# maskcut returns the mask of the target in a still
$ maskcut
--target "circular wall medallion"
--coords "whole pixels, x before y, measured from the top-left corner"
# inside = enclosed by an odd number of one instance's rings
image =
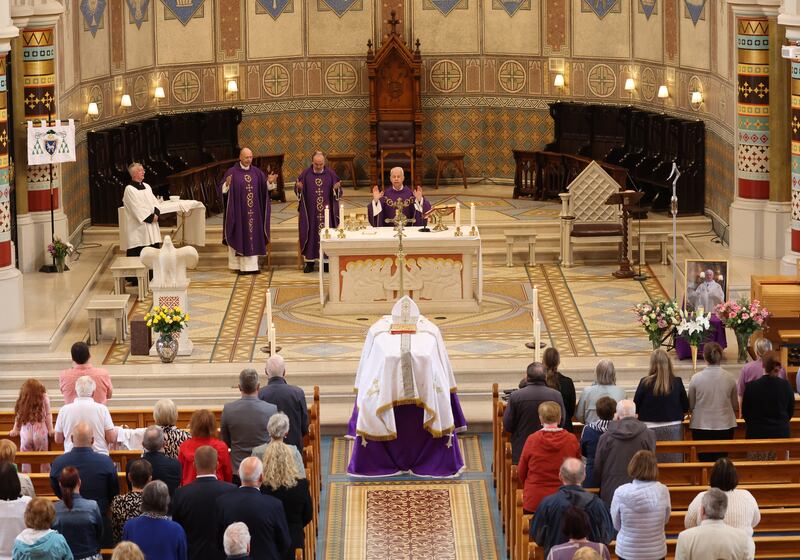
[[[290,82],[289,73],[283,65],[277,64],[271,64],[264,72],[262,80],[262,84],[265,92],[272,97],[278,97],[284,94],[288,90]]]
[[[655,75],[651,67],[645,67],[641,74],[640,87],[641,94],[644,99],[651,102],[655,96],[657,89],[657,85]]]
[[[146,79],[141,75],[136,78],[134,85],[134,92],[133,96],[136,107],[140,110],[144,108],[147,104],[148,96],[148,88]]]
[[[616,89],[616,76],[611,67],[605,64],[598,64],[590,69],[587,80],[589,88],[593,94],[599,97],[608,97],[613,94]]]
[[[502,88],[509,93],[517,93],[524,87],[526,80],[525,70],[521,64],[512,60],[510,60],[503,63],[498,70],[498,80]]]
[[[357,83],[357,73],[355,69],[351,64],[344,62],[337,62],[328,67],[325,74],[325,80],[328,87],[333,93],[340,94],[345,94],[354,89]]]
[[[458,64],[450,60],[442,60],[435,63],[432,67],[430,73],[430,77],[431,83],[436,90],[445,93],[451,92],[458,88],[462,82],[463,76],[462,72]]]
[[[175,100],[182,104],[188,104],[193,102],[198,96],[200,92],[200,82],[199,78],[195,72],[188,70],[184,70],[177,73],[171,84],[171,88],[172,94]]]

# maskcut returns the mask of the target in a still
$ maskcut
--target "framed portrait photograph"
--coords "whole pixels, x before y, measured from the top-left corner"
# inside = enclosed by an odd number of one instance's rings
[[[698,311],[701,307],[704,312],[713,312],[716,306],[727,300],[729,272],[729,265],[727,260],[685,259],[685,276],[686,280],[685,291],[685,308],[690,311]]]

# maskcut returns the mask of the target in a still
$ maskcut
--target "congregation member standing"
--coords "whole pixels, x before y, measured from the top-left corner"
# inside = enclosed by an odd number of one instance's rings
[[[421,186],[417,185],[413,190],[404,184],[404,170],[400,167],[393,167],[390,172],[390,187],[384,191],[380,190],[377,185],[373,186],[372,195],[373,199],[367,208],[368,216],[370,224],[375,227],[394,226],[392,220],[396,215],[396,208],[392,205],[401,201],[409,203],[403,210],[404,216],[410,221],[406,224],[419,227],[425,225],[424,215],[432,208],[430,202],[424,199]]]
[[[259,256],[266,256],[270,236],[270,221],[271,203],[269,194],[270,184],[274,184],[277,179],[277,174],[266,175],[263,171],[252,165],[253,155],[250,149],[242,148],[239,155],[239,161],[226,171],[220,189],[220,197],[223,201],[223,242],[228,248],[228,268],[242,273],[259,273]]]
[[[108,409],[106,405],[95,402],[92,396],[96,388],[94,380],[88,376],[82,376],[77,380],[75,385],[77,397],[72,403],[64,405],[59,411],[56,419],[54,440],[58,443],[63,443],[65,452],[69,452],[74,444],[71,436],[76,426],[85,422],[91,429],[92,435],[92,446],[95,451],[107,454],[109,450],[108,444],[116,442],[117,432]]]
[[[298,177],[295,186],[295,193],[298,198],[298,229],[300,248],[304,261],[304,273],[313,272],[315,262],[319,260],[320,240],[320,231],[324,226],[325,217],[324,212],[327,205],[329,214],[329,224],[331,228],[336,228],[344,217],[339,215],[339,201],[343,195],[341,182],[333,169],[325,165],[325,155],[320,151],[316,151],[312,156],[312,165],[304,170]]]
[[[604,396],[597,400],[595,411],[598,417],[596,421],[590,423],[585,426],[582,432],[580,441],[581,453],[586,462],[586,473],[584,486],[588,488],[595,488],[599,487],[599,482],[594,471],[594,466],[597,446],[600,438],[608,429],[609,424],[613,420],[616,410],[617,402],[608,396]]]
[[[84,497],[81,493],[82,483],[79,470],[73,467],[67,467],[61,470],[59,478],[59,495],[61,499],[55,504],[56,519],[52,527],[63,535],[76,559],[96,558],[99,554],[103,537],[105,522],[97,501]]]
[[[129,257],[138,257],[145,247],[161,248],[161,235],[158,222],[160,214],[157,200],[149,184],[143,182],[145,175],[144,167],[139,163],[134,162],[128,166],[128,171],[131,178],[130,184],[125,187],[123,198],[123,205],[125,209],[126,226],[128,247],[125,254]],[[136,278],[128,278],[129,282],[137,285],[138,281]],[[150,274],[152,279],[152,270]]]
[[[170,492],[171,497],[174,493],[176,488],[180,485],[182,477],[182,471],[180,461],[167,456],[164,452],[164,435],[162,429],[154,424],[145,429],[143,437],[142,444],[145,452],[141,457],[151,465],[152,473],[152,480],[161,480],[166,484]]]
[[[722,349],[717,342],[709,342],[704,345],[703,356],[707,364],[706,368],[692,376],[688,389],[689,406],[692,414],[690,425],[693,440],[728,440],[733,438],[738,408],[738,398],[735,379],[721,367]],[[727,456],[727,453],[698,453],[698,457],[701,462],[712,462],[721,457]]]
[[[645,424],[636,418],[636,406],[633,401],[624,399],[618,402],[614,421],[609,426],[607,432],[600,437],[596,451],[594,465],[595,474],[600,486],[601,496],[604,502],[610,506],[615,491],[618,487],[631,481],[628,467],[631,460],[636,453],[642,450],[655,451],[656,442],[654,433],[648,429]]]
[[[562,427],[571,433],[573,425],[572,421],[576,408],[576,392],[574,383],[571,378],[564,375],[558,371],[560,363],[560,356],[558,350],[552,347],[548,347],[544,352],[542,357],[546,375],[546,383],[548,387],[558,390],[562,396],[565,412],[565,421]]]
[[[304,436],[308,433],[309,426],[308,407],[305,394],[302,388],[287,383],[285,376],[286,370],[284,358],[278,354],[274,354],[267,360],[265,369],[268,380],[266,386],[261,388],[258,394],[258,398],[277,407],[278,411],[286,414],[289,420],[289,431],[285,439],[286,443],[294,446],[302,453]]]
[[[0,463],[0,558],[11,558],[15,537],[25,529],[24,515],[31,498],[21,494],[20,482],[13,463]]]
[[[764,375],[757,379],[746,384],[742,401],[742,415],[746,424],[746,438],[751,439],[782,438],[791,438],[790,422],[794,412],[795,402],[794,393],[788,381],[780,377],[782,366],[779,352],[769,351],[763,357]],[[775,460],[775,452],[748,452],[749,460]]]
[[[657,441],[679,441],[683,439],[683,419],[689,408],[689,402],[682,378],[674,375],[671,359],[663,349],[656,349],[651,353],[649,370],[648,375],[640,380],[633,400],[636,405],[639,420],[643,421],[655,434]],[[662,453],[658,455],[659,462],[682,462],[683,456],[679,453]]]
[[[164,434],[164,451],[167,456],[172,458],[177,459],[180,445],[190,437],[189,433],[185,430],[181,429],[176,426],[178,419],[178,413],[177,408],[171,399],[161,399],[154,405],[153,416],[156,425],[160,427]]]
[[[16,536],[12,553],[12,560],[74,560],[74,557],[66,541],[62,535],[51,528],[55,519],[56,514],[53,504],[45,498],[37,498],[30,501],[26,508],[24,516],[26,529]]]
[[[595,369],[595,380],[592,385],[583,389],[575,411],[575,418],[580,422],[587,424],[594,422],[599,419],[596,412],[596,403],[602,397],[607,396],[618,402],[625,399],[625,390],[616,385],[615,367],[611,360],[603,359],[598,362]]]
[[[168,514],[170,501],[168,487],[161,481],[152,481],[144,487],[142,494],[142,515],[126,521],[123,531],[123,540],[136,543],[139,547],[147,560],[187,560],[187,544],[185,532],[179,524],[169,518]]]
[[[763,358],[764,354],[772,350],[772,344],[770,340],[766,338],[760,338],[755,342],[754,347],[757,359],[746,363],[742,368],[736,384],[739,401],[739,413],[741,418],[742,404],[742,400],[745,388],[748,383],[761,377],[764,375]],[[778,377],[782,379],[787,379],[786,370],[782,367],[778,373]]]
[[[744,531],[730,526],[723,521],[728,505],[727,496],[720,489],[712,488],[703,496],[699,512],[700,525],[687,529],[679,534],[675,554],[675,560],[704,560],[715,559],[738,560],[753,560],[755,553],[755,545],[752,538]]]
[[[179,450],[178,459],[181,465],[182,473],[181,485],[187,485],[195,479],[196,475],[194,460],[194,455],[197,449],[202,446],[212,446],[218,453],[216,475],[218,479],[228,482],[232,482],[232,473],[231,459],[228,447],[225,443],[216,437],[217,430],[215,417],[208,409],[200,409],[193,413],[190,422],[190,431],[191,437],[182,444]]]
[[[241,461],[252,454],[252,449],[267,442],[269,438],[267,427],[270,417],[278,410],[276,406],[258,398],[259,387],[258,374],[255,369],[248,368],[240,371],[238,387],[241,395],[240,399],[224,405],[221,417],[220,438],[230,447],[233,473],[237,472]]]
[[[143,459],[132,460],[127,463],[127,479],[131,490],[127,493],[118,495],[112,500],[111,507],[112,529],[115,544],[121,541],[125,523],[130,519],[141,515],[142,493],[144,486],[152,480],[152,467],[150,463]]]
[[[14,407],[14,425],[9,433],[9,437],[20,437],[20,451],[47,451],[49,447],[49,438],[54,432],[50,402],[46,389],[42,383],[34,378],[30,378],[25,381],[20,389],[19,395]],[[23,464],[23,472],[30,472],[30,464]],[[47,468],[43,465],[42,472],[46,472]]]
[[[216,474],[218,453],[212,446],[201,446],[195,451],[194,460],[197,476],[192,483],[178,488],[175,494],[171,509],[173,520],[179,523],[185,530],[188,543],[188,556],[193,560],[219,560],[224,557],[217,534],[216,501],[219,496],[237,490],[236,486],[228,482],[218,480]]]
[[[504,431],[511,433],[512,457],[513,464],[517,464],[528,436],[542,427],[538,412],[541,403],[551,401],[558,403],[561,409],[561,417],[557,423],[561,424],[566,420],[562,396],[560,392],[546,386],[546,376],[542,363],[534,362],[527,367],[525,386],[511,393],[503,418]]]
[[[90,362],[91,356],[88,344],[82,340],[73,344],[71,348],[71,355],[74,367],[60,372],[59,381],[60,390],[64,398],[64,404],[71,404],[77,397],[75,386],[77,379],[84,376],[90,377],[95,383],[95,390],[92,397],[95,401],[101,404],[106,404],[113,394],[113,385],[109,374],[106,369],[93,367]]]

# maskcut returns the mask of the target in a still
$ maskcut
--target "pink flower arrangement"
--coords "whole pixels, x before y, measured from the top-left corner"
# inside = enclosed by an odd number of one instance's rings
[[[633,310],[637,317],[638,322],[645,330],[654,348],[658,347],[669,331],[670,331],[680,323],[679,308],[676,302],[672,301],[660,301],[652,302],[648,301],[635,306]]]
[[[751,334],[762,329],[770,314],[767,309],[761,306],[758,300],[749,301],[746,297],[738,300],[729,300],[718,305],[715,309],[717,316],[722,320],[726,326],[739,333],[747,333]]]

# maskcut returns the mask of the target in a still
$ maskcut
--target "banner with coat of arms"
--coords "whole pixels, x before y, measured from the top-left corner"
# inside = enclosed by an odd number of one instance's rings
[[[52,163],[76,162],[75,129],[74,119],[65,122],[56,120],[54,125],[48,127],[46,122],[42,121],[40,126],[35,126],[32,121],[27,121],[27,151],[28,165],[44,165]]]

